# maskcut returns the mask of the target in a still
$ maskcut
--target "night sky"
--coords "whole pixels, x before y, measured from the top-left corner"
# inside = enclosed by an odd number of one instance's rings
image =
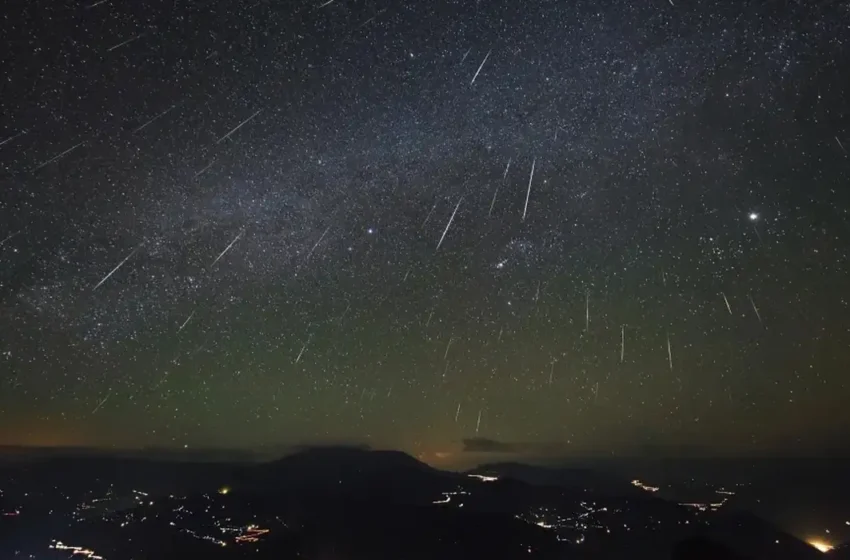
[[[694,449],[707,453],[820,452],[845,440],[850,432],[850,79],[850,8],[846,2],[529,1],[389,1],[37,1],[9,5],[0,24],[0,444],[246,448],[306,442],[360,442],[423,454],[476,449],[564,455]]]

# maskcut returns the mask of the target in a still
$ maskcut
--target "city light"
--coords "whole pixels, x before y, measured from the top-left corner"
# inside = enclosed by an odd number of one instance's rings
[[[251,543],[258,542],[260,538],[264,535],[268,534],[271,530],[260,528],[254,525],[250,526],[246,527],[244,535],[237,536],[235,540],[239,543]]]
[[[97,555],[91,550],[81,547],[66,545],[60,541],[58,541],[50,545],[50,548],[58,550],[64,550],[71,551],[72,556],[78,555],[91,560],[106,560],[101,556]]]
[[[494,476],[490,476],[475,474],[470,474],[467,476],[474,478],[476,478],[484,482],[490,482],[497,481],[498,477]]]
[[[807,542],[814,548],[823,553],[826,553],[832,550],[835,547],[831,545],[822,540],[818,539],[814,539]]]
[[[636,479],[631,481],[631,484],[636,487],[651,493],[658,492],[660,488],[644,484],[639,480]]]

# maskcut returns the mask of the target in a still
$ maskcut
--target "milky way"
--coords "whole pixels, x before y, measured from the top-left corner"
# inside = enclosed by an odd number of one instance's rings
[[[4,80],[0,129],[0,369],[0,442],[239,447],[315,441],[354,441],[426,452],[455,448],[463,438],[477,436],[574,453],[629,453],[656,446],[696,446],[711,453],[834,444],[850,429],[850,413],[842,406],[850,364],[849,179],[850,109],[844,77],[850,64],[850,10],[837,3],[800,4],[625,2],[261,2],[29,4],[2,22]]]

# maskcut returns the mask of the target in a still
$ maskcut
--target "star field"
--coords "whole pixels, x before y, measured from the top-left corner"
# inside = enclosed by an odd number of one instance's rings
[[[688,445],[712,453],[822,449],[842,443],[849,429],[846,373],[850,367],[850,195],[850,105],[845,76],[850,65],[850,11],[843,3],[527,2],[179,2],[29,2],[0,19],[4,69],[0,121],[0,443],[246,447],[317,441],[355,441],[425,453],[457,448],[464,437],[539,444],[562,453],[623,453]]]

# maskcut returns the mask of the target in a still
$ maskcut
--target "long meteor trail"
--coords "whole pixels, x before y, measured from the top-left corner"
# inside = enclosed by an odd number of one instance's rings
[[[85,143],[86,142],[81,142],[77,144],[50,159],[45,161],[36,167],[33,171],[36,171],[60,159]]]
[[[474,83],[482,69],[488,58],[491,52],[492,51],[488,51],[477,70],[475,74],[470,83],[470,85],[474,84]]]
[[[230,243],[216,258],[208,267],[211,268],[228,252],[237,241],[241,238],[244,233],[243,229]]]
[[[96,290],[118,270],[141,248],[144,243],[141,243],[129,254],[114,268],[94,286],[93,290]]]

